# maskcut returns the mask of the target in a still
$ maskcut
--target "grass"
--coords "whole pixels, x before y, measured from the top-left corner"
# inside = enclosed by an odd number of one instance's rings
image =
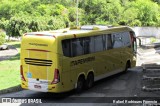
[[[20,73],[19,69],[20,65],[20,59],[19,61],[20,55],[20,53],[18,53],[16,56],[12,57],[8,60],[6,60],[0,61],[0,90],[8,88],[19,85],[20,83]],[[14,46],[18,51],[19,52],[20,52],[20,42],[8,42],[7,44]]]

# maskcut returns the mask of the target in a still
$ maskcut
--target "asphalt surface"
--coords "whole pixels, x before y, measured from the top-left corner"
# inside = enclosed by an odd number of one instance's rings
[[[8,49],[4,50],[0,50],[0,61],[6,60],[18,54],[18,52],[16,48],[10,45],[8,45]]]
[[[68,106],[80,105],[95,106],[99,105],[106,106],[124,106],[122,105],[129,106],[142,106],[144,104],[134,104],[134,103],[129,105],[127,104],[115,103],[117,104],[109,104],[112,103],[114,99],[119,100],[122,96],[122,100],[130,97],[134,100],[135,98],[142,99],[143,97],[154,98],[152,99],[160,97],[160,91],[153,91],[151,92],[142,90],[143,85],[142,82],[142,77],[143,73],[141,65],[145,62],[152,62],[157,60],[156,56],[154,58],[153,55],[158,55],[160,55],[155,52],[153,53],[149,53],[156,49],[154,49],[145,51],[145,49],[141,49],[139,52],[139,55],[137,55],[137,67],[133,68],[129,70],[125,73],[120,73],[110,77],[97,81],[93,87],[92,89],[86,90],[79,94],[75,94],[74,90],[69,92],[60,94],[46,93],[39,92],[27,90],[24,90],[17,92],[5,94],[0,95],[0,98],[9,97],[7,98],[14,97],[14,98],[19,97],[23,99],[26,98],[42,99],[42,102],[49,103],[44,105],[48,106],[53,105],[59,106],[63,105]],[[29,104],[18,103],[17,105],[25,106]],[[30,106],[32,106],[43,105],[45,104],[30,104]],[[150,55],[153,58],[149,58]]]

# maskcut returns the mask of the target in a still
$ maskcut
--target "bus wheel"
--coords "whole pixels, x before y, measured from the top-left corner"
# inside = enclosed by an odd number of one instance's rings
[[[91,73],[89,73],[87,77],[86,84],[86,88],[88,89],[92,87],[94,83],[94,75]]]
[[[128,60],[126,64],[125,71],[123,72],[127,72],[128,68],[132,67],[130,66],[130,62]]]
[[[83,90],[84,86],[84,82],[85,80],[81,75],[78,79],[77,83],[76,92],[79,93]]]

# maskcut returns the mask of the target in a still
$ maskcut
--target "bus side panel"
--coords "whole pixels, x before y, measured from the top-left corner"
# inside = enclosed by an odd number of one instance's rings
[[[77,82],[79,76],[83,74],[85,76],[85,80],[86,79],[88,72],[88,71],[93,70],[93,61],[95,61],[95,57],[92,55],[83,55],[85,56],[81,56],[73,57],[70,62],[71,62],[70,67],[71,65],[71,80],[73,81],[74,87]]]
[[[61,82],[63,83],[63,87],[65,91],[68,91],[74,88],[73,79],[70,77],[75,73],[72,73],[70,69],[71,69],[70,66],[70,58],[63,56],[62,57],[62,70],[61,77],[62,75],[61,79],[62,78]]]
[[[113,48],[115,49],[108,50],[108,54],[110,55],[111,59],[110,61],[112,62],[112,68],[113,66],[112,71],[122,71],[123,69],[123,64],[121,56],[121,52],[123,51],[123,48]]]
[[[118,64],[113,61],[117,61],[114,59],[116,57],[112,55],[114,54],[110,54],[110,50],[106,50],[108,51],[98,52],[99,53],[94,53],[95,57],[95,61],[93,61],[93,66],[92,66],[95,73],[95,77],[102,76],[100,75],[106,74],[114,70],[115,70],[115,66]]]
[[[100,53],[94,53],[95,61],[93,61],[93,65],[91,67],[93,68],[95,76],[98,76],[102,74],[105,69],[104,65],[105,67],[105,61],[104,63],[105,58],[103,57],[102,52],[98,52]]]
[[[114,62],[113,64],[114,57],[113,57],[111,53],[110,55],[110,51],[112,50],[108,50],[104,52],[101,58],[103,59],[103,63],[102,61],[103,65],[103,73],[101,74],[105,74],[110,72],[116,68],[113,66]],[[99,65],[101,65],[100,63]]]

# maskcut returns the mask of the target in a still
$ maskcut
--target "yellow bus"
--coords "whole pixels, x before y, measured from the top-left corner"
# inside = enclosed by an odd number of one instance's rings
[[[135,66],[135,57],[134,53],[136,50],[136,43],[134,31],[130,28],[125,26],[117,27],[112,27],[93,25],[89,25],[87,26],[83,26],[75,28],[65,29],[52,31],[34,32],[24,34],[22,38],[21,47],[21,54],[20,58],[21,62],[20,70],[21,76],[21,88],[32,90],[44,92],[50,92],[59,93],[69,91],[75,88],[77,92],[81,92],[85,88],[90,88],[93,86],[94,82],[101,79],[118,73],[123,71],[127,71],[127,69]]]

